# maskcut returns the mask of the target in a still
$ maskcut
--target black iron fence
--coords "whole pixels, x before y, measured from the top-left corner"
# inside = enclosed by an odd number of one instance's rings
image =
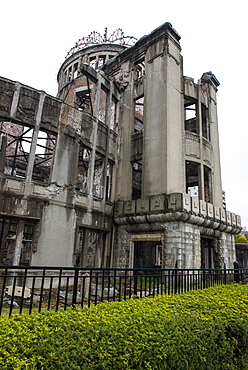
[[[101,302],[110,301],[120,301],[133,298],[153,297],[160,294],[165,294],[169,295],[194,290],[201,289],[219,284],[226,284],[236,281],[240,281],[245,282],[246,276],[248,276],[248,269],[180,269],[176,268],[172,269],[146,269],[86,268],[29,267],[15,266],[0,266],[0,315],[4,315],[8,316],[14,313],[26,313],[39,312],[43,310],[56,309],[65,309],[77,305],[82,307],[86,306],[95,305]]]

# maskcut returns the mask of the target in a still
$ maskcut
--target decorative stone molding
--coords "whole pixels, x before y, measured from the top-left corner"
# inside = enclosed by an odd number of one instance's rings
[[[226,210],[219,208],[196,197],[191,197],[187,194],[181,193],[174,193],[170,194],[163,194],[125,202],[124,201],[116,202],[114,213],[114,222],[118,225],[129,225],[161,223],[179,221],[197,225],[210,230],[210,234],[216,230],[234,234],[240,232],[240,217]]]

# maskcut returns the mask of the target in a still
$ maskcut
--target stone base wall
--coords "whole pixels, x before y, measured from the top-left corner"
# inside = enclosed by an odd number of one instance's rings
[[[202,245],[202,239],[209,241],[212,247],[213,261],[213,267],[218,268],[224,268],[224,263],[227,268],[233,268],[233,262],[236,258],[235,253],[234,235],[230,234],[179,221],[174,222],[137,224],[135,225],[119,225],[116,230],[116,235],[113,248],[112,267],[131,268],[133,267],[134,242],[138,240],[142,241],[157,240],[162,247],[162,251],[161,268],[173,268],[177,265],[178,268],[200,268],[204,267],[204,248]]]

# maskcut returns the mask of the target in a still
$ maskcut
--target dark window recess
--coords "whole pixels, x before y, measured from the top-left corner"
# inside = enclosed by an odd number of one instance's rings
[[[17,225],[18,221],[4,219],[0,219],[0,264],[5,265],[12,265],[15,251],[17,234]],[[34,223],[26,221],[24,227],[20,260],[19,265],[30,265],[32,248],[32,244],[34,231]]]
[[[192,196],[198,196],[200,195],[199,192],[200,187],[199,178],[200,165],[198,163],[187,161],[186,164],[186,193]]]
[[[211,269],[215,267],[214,264],[214,260],[216,256],[214,256],[214,241],[215,240],[202,237],[201,240],[201,244],[202,262],[202,268],[209,268]]]
[[[133,162],[132,165],[132,198],[133,200],[140,199],[142,195],[142,160],[138,160],[140,161]]]
[[[205,166],[204,167],[204,185],[205,201],[211,203],[212,203],[212,188],[211,173],[211,169]]]
[[[202,136],[208,140],[210,141],[210,129],[208,115],[208,109],[202,103],[201,107],[202,117]]]
[[[90,66],[93,68],[95,68],[96,64],[96,57],[94,56],[92,57],[90,57]]]
[[[197,114],[197,112],[196,103],[188,99],[185,99],[184,102],[185,120],[185,130],[193,133],[198,134]]]
[[[9,122],[4,122],[0,130],[0,140],[6,137],[5,160],[5,164],[4,173],[14,176],[24,178],[26,177],[26,170],[28,165],[31,146],[33,138],[33,129],[20,125]],[[49,182],[53,163],[56,144],[56,136],[52,135],[51,134],[40,130],[37,138],[34,163],[33,168],[32,179],[44,182]]]
[[[76,93],[76,105],[78,109],[83,110],[89,113],[91,113],[91,100],[90,93],[87,89],[86,91]]]
[[[135,100],[135,115],[134,130],[135,132],[143,130],[144,122],[143,124],[144,106],[144,97],[140,97],[140,98]]]
[[[91,151],[88,149],[81,147],[79,153],[78,161],[77,178],[75,186],[76,190],[84,192],[84,193],[88,193],[88,185],[87,187],[88,173],[89,163],[91,155]]]
[[[157,241],[141,241],[137,242],[134,242],[134,256],[133,267],[136,268],[161,268],[162,260],[162,247],[161,242]]]
[[[98,59],[98,63],[97,68],[99,68],[105,63],[106,59],[106,55],[100,55]]]
[[[136,68],[137,78],[139,78],[145,75],[145,64],[143,59],[142,61],[140,61],[137,65],[136,63]]]

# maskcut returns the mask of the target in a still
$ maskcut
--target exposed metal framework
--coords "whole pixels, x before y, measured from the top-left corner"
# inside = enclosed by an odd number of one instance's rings
[[[125,46],[131,46],[135,44],[138,39],[132,36],[124,36],[124,32],[119,28],[114,31],[108,38],[107,33],[107,28],[105,28],[105,31],[103,35],[96,31],[92,31],[87,37],[84,37],[78,40],[73,48],[72,47],[65,57],[67,57],[71,55],[89,45],[102,44],[110,43],[117,44]]]
[[[33,128],[23,127],[20,126],[21,131],[14,133],[7,132],[1,128],[0,132],[0,136],[7,136],[6,159],[5,169],[7,173],[13,176],[25,177],[25,174],[29,158],[29,153],[32,143]],[[42,181],[48,181],[47,177],[50,170],[53,158],[56,141],[56,137],[48,133],[42,132],[44,131],[39,131],[39,134],[37,140],[35,157],[33,171],[33,178]],[[15,127],[18,127],[17,123]]]

